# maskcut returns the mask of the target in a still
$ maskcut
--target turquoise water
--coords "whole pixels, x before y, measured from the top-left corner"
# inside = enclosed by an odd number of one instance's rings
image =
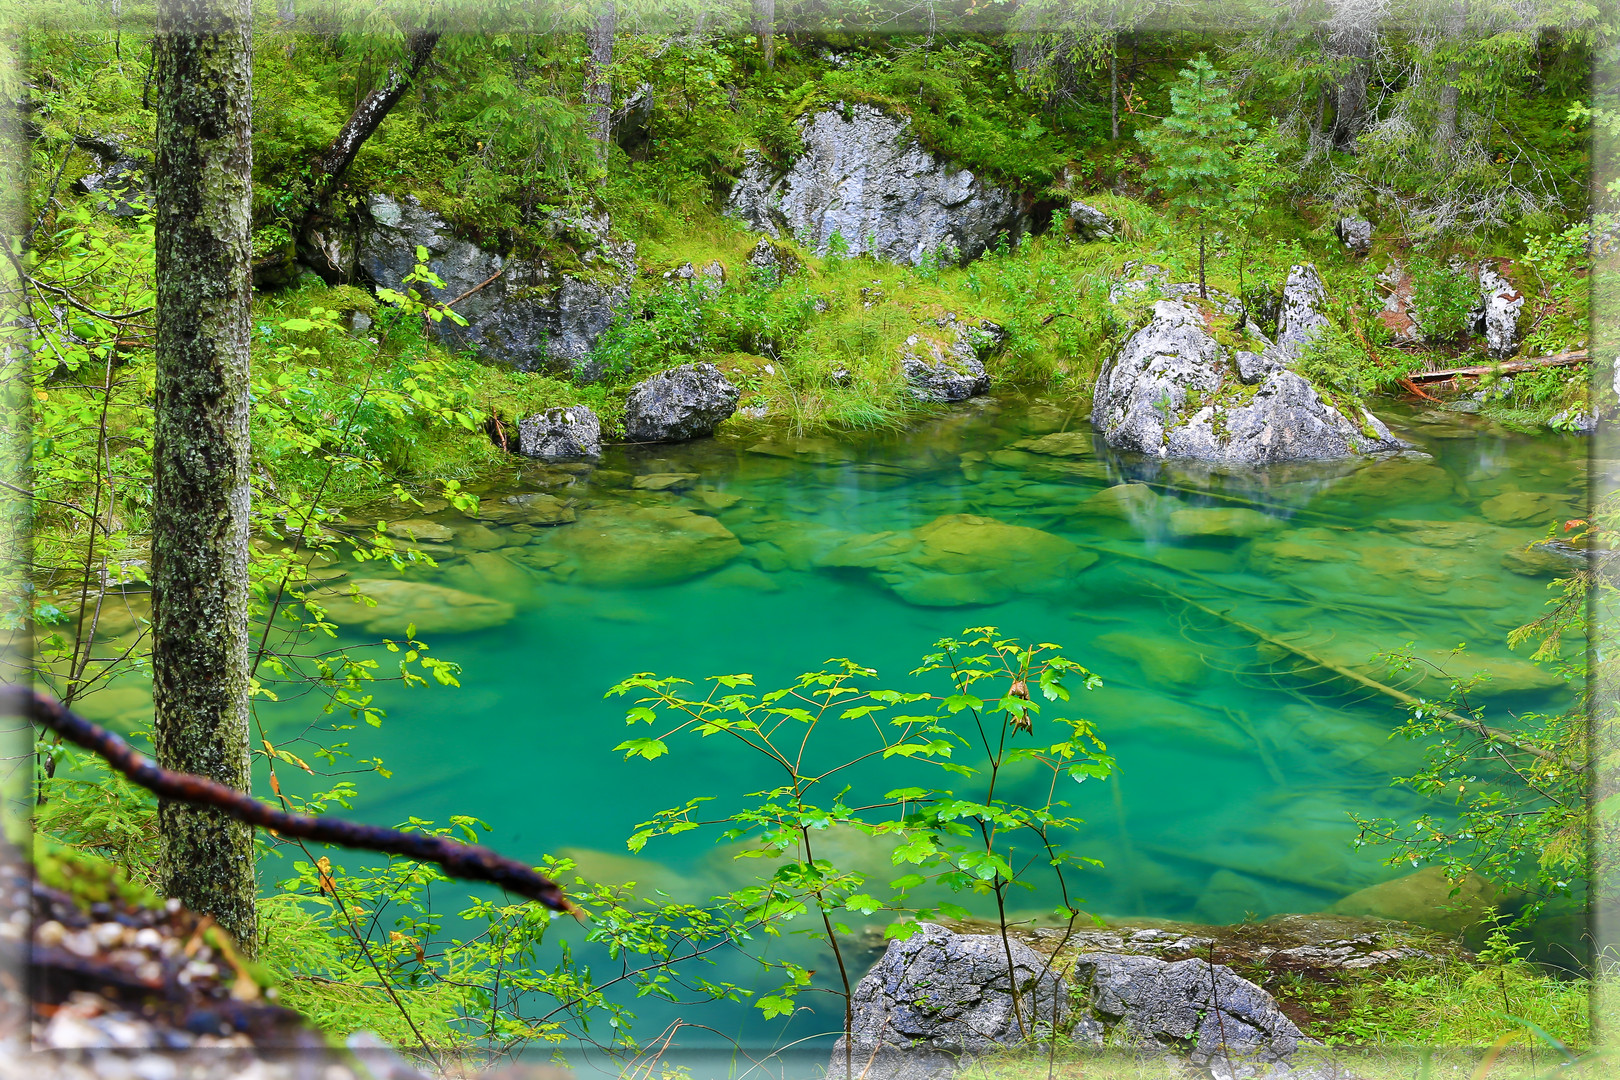
[[[1074,787],[1067,798],[1087,824],[1074,849],[1105,863],[1077,883],[1090,912],[1223,923],[1323,907],[1401,872],[1354,848],[1349,812],[1406,819],[1430,807],[1389,779],[1418,766],[1422,749],[1388,737],[1403,716],[1397,702],[1297,662],[1254,631],[1383,679],[1371,652],[1410,644],[1455,675],[1486,667],[1492,716],[1567,703],[1563,685],[1505,648],[1506,633],[1541,612],[1551,574],[1503,561],[1574,509],[1584,482],[1584,449],[1574,440],[1520,437],[1457,414],[1391,414],[1395,427],[1427,455],[1370,464],[1294,466],[1228,474],[1121,458],[1092,438],[1086,419],[1050,402],[970,403],[912,432],[846,440],[738,436],[674,446],[612,448],[598,468],[515,465],[510,483],[482,491],[483,521],[437,509],[439,567],[410,577],[493,599],[450,611],[437,597],[408,610],[438,654],[463,664],[462,690],[377,690],[390,715],[382,728],[353,732],[355,753],[382,755],[395,778],[363,782],[358,816],[384,823],[469,813],[493,825],[490,844],[524,860],[564,852],[602,879],[634,877],[693,899],[737,883],[739,867],[702,832],[655,841],[633,862],[624,841],[636,824],[694,795],[747,791],[777,779],[724,741],[682,744],[662,760],[626,762],[612,748],[626,736],[623,699],[602,699],[607,686],[638,670],[689,677],[748,671],[765,688],[843,656],[879,669],[882,685],[945,691],[905,677],[937,638],[988,623],[1023,639],[1057,642],[1104,680],[1074,707],[1094,722],[1119,764],[1116,778]],[[776,1040],[737,1009],[715,1009],[710,1022],[750,1038]],[[561,509],[549,500],[505,501],[534,492],[555,496],[577,520],[561,525],[534,524]],[[835,1008],[794,1022],[799,1035],[836,1028]],[[1445,680],[1411,675],[1393,682],[1433,695]],[[845,856],[881,875],[888,871],[856,844]],[[1045,891],[1016,902],[1033,911],[1052,906]]]

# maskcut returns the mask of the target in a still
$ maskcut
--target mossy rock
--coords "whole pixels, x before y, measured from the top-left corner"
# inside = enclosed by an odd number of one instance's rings
[[[1473,872],[1454,884],[1442,868],[1430,866],[1396,879],[1368,887],[1343,898],[1329,909],[1331,913],[1387,919],[1420,926],[1446,934],[1457,935],[1483,921],[1503,899],[1499,888]]]
[[[578,568],[578,579],[587,584],[614,586],[651,586],[681,581],[723,566],[742,553],[742,545],[734,534],[714,518],[674,506],[647,506],[624,510],[586,511],[576,525],[559,531],[555,543]]]
[[[513,604],[453,588],[422,582],[397,579],[362,579],[352,583],[364,596],[376,602],[372,606],[349,595],[347,590],[322,590],[315,597],[328,607],[332,620],[343,626],[359,627],[369,633],[403,638],[408,627],[414,626],[418,636],[464,633],[496,627],[511,621],[517,614]]]

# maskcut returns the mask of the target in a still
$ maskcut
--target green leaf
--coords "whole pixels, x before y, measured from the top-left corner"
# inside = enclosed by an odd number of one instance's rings
[[[628,740],[617,745],[614,749],[624,751],[627,759],[632,757],[639,756],[650,761],[667,753],[668,746],[661,740],[653,738],[638,739]]]

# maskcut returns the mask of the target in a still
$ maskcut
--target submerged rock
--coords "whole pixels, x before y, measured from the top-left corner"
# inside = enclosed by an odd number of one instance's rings
[[[1452,882],[1441,867],[1429,866],[1405,876],[1365,888],[1341,899],[1329,909],[1336,914],[1377,917],[1412,924],[1448,934],[1458,934],[1483,921],[1501,900],[1501,893],[1492,883],[1472,872],[1458,882]]]
[[[949,1076],[961,1061],[998,1047],[1029,1042],[1032,1016],[1061,1030],[1070,1012],[1069,992],[1049,959],[1017,940],[1006,944],[999,935],[960,935],[934,923],[921,923],[910,939],[890,941],[880,961],[859,981],[852,999],[853,1020],[849,1040],[841,1036],[833,1048],[826,1075],[843,1080],[917,1080]],[[1011,950],[1012,972],[1006,957]]]
[[[657,374],[637,385],[626,400],[624,421],[627,437],[633,442],[679,442],[713,434],[716,426],[734,413],[742,394],[712,363],[686,364]]]
[[[1406,446],[1378,419],[1362,408],[1353,419],[1324,401],[1306,379],[1284,368],[1271,371],[1252,390],[1239,380],[1226,350],[1214,339],[1197,307],[1178,301],[1158,301],[1151,322],[1132,336],[1104,368],[1095,387],[1092,421],[1112,447],[1160,458],[1189,458],[1233,465],[1258,465],[1291,460],[1333,459],[1398,450]]]
[[[1014,241],[1028,229],[1028,219],[1016,194],[982,181],[971,172],[940,161],[918,144],[908,120],[890,116],[870,105],[840,103],[801,120],[799,130],[806,148],[785,173],[754,152],[730,194],[727,213],[774,238],[790,236],[822,256],[828,253],[837,234],[849,254],[867,254],[890,261],[915,265],[942,255],[951,262],[976,258],[1002,234]]]
[[[600,421],[592,410],[582,404],[569,407],[554,409],[520,420],[518,426],[517,454],[542,460],[555,461],[599,458],[601,453]]]
[[[556,549],[565,553],[577,567],[577,579],[588,585],[627,586],[650,586],[684,580],[725,565],[743,551],[738,538],[716,519],[678,507],[652,506],[618,510],[586,511],[576,526],[556,532]]]
[[[1074,576],[1097,561],[1097,556],[1053,534],[976,515],[956,514],[943,516],[912,532],[885,532],[855,536],[815,559],[816,565],[829,568],[839,567],[871,569],[879,581],[910,603],[929,607],[1000,603],[1017,595],[1050,592],[1070,585]]]
[[[1524,525],[1542,527],[1555,522],[1562,524],[1562,520],[1572,515],[1574,500],[1569,496],[1559,493],[1519,491],[1509,491],[1485,500],[1481,506],[1481,512],[1487,521],[1503,526]]]
[[[436,304],[456,301],[453,309],[469,323],[464,328],[447,319],[433,324],[433,333],[453,348],[476,347],[481,355],[528,372],[548,368],[597,377],[586,357],[611,322],[615,309],[628,301],[630,283],[635,273],[634,246],[611,241],[607,217],[584,217],[554,222],[560,243],[582,246],[577,270],[491,252],[453,234],[450,224],[410,195],[401,201],[384,194],[373,194],[359,228],[358,265],[376,286],[397,290],[414,289]],[[444,283],[443,288],[403,281],[415,270],[417,246],[428,249],[428,266]]]
[[[512,604],[472,593],[423,582],[398,579],[362,579],[353,583],[362,596],[374,602],[372,606],[351,596],[347,589],[322,590],[317,595],[330,611],[332,620],[342,626],[357,626],[370,633],[402,638],[413,624],[418,635],[463,633],[500,626],[512,620],[516,613]]]

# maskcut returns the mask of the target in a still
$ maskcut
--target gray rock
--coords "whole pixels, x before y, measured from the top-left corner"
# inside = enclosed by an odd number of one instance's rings
[[[1009,976],[1006,947],[999,935],[960,935],[933,923],[921,923],[915,935],[904,941],[891,941],[882,956],[853,991],[853,1025],[847,1048],[852,1070],[845,1072],[846,1040],[840,1036],[829,1061],[828,1077],[864,1076],[870,1080],[919,1080],[950,1075],[959,1060],[1000,1046],[1026,1042],[1032,1014],[1044,1025],[1063,1029],[1070,1013],[1069,993],[1047,959],[1020,941],[1010,943],[1020,1009],[1015,1016],[1012,980]]]
[[[1564,409],[1547,420],[1547,426],[1550,430],[1581,435],[1592,435],[1598,426],[1598,417],[1594,411],[1577,409]]]
[[[1369,221],[1358,216],[1347,216],[1339,220],[1336,226],[1336,233],[1345,246],[1357,254],[1364,254],[1370,249],[1373,235],[1373,226]]]
[[[1277,321],[1277,346],[1293,358],[1297,358],[1305,348],[1329,322],[1320,310],[1326,303],[1325,289],[1314,266],[1297,264],[1291,267],[1284,286]]]
[[[1084,242],[1091,242],[1114,238],[1117,234],[1116,223],[1104,212],[1077,200],[1071,202],[1068,209],[1068,215],[1076,237]]]
[[[946,344],[930,333],[909,335],[901,350],[901,365],[912,393],[918,400],[933,402],[955,402],[989,392],[990,380],[980,356],[1000,346],[1006,336],[1001,327],[987,320],[961,321],[953,313],[934,322],[952,339]]]
[[[1095,388],[1092,421],[1112,447],[1159,458],[1187,458],[1233,465],[1258,465],[1284,461],[1333,459],[1405,449],[1383,423],[1362,408],[1352,419],[1325,402],[1303,377],[1280,367],[1265,374],[1253,390],[1245,389],[1235,376],[1232,359],[1208,331],[1200,313],[1188,303],[1165,299],[1155,303],[1152,321],[1132,336],[1104,367]]]
[[[453,309],[469,322],[464,328],[447,320],[434,324],[435,334],[452,347],[474,346],[482,356],[529,371],[547,368],[571,371],[588,379],[599,376],[587,356],[612,319],[616,308],[626,303],[635,269],[633,245],[611,242],[606,217],[554,220],[555,229],[589,245],[579,258],[593,272],[589,278],[564,274],[545,263],[504,257],[454,236],[445,220],[408,195],[402,202],[386,195],[371,195],[359,235],[358,266],[377,286],[398,290],[415,267],[417,246],[428,249],[428,266],[444,283],[444,287],[413,286],[434,303],[460,299]]]
[[[1076,998],[1086,995],[1089,1015],[1076,1028],[1077,1039],[1087,1036],[1099,1047],[1118,1030],[1140,1049],[1165,1051],[1218,1074],[1231,1075],[1246,1066],[1290,1065],[1300,1046],[1314,1044],[1280,1010],[1272,996],[1228,968],[1199,959],[1167,961],[1151,957],[1106,953],[1077,955],[1072,969]]]
[[[75,142],[95,156],[98,166],[74,184],[80,191],[99,197],[99,209],[115,217],[131,217],[152,210],[153,185],[152,161],[144,155],[132,151],[122,139],[114,136],[79,137]]]
[[[1492,263],[1481,264],[1479,275],[1481,300],[1472,317],[1475,332],[1484,337],[1487,352],[1495,359],[1504,359],[1516,353],[1519,341],[1518,326],[1519,314],[1525,302],[1524,296],[1500,274]]]
[[[599,418],[588,407],[578,405],[554,409],[520,420],[518,426],[517,454],[542,460],[574,460],[584,458],[598,458],[601,454]]]
[[[786,246],[762,237],[750,252],[747,258],[748,265],[756,270],[771,274],[778,280],[799,272],[803,266],[801,260]]]
[[[624,421],[628,439],[637,442],[671,442],[684,441],[712,434],[716,426],[735,412],[741,392],[711,363],[685,365],[659,373],[637,385],[627,398]]]
[[[1028,230],[1029,220],[1015,193],[985,183],[971,172],[942,163],[918,144],[908,120],[892,117],[867,104],[840,105],[813,114],[799,123],[805,149],[784,174],[756,153],[752,153],[729,198],[727,213],[774,238],[792,236],[819,254],[827,254],[834,233],[841,237],[851,255],[867,254],[894,262],[916,264],[941,253],[953,261],[975,258],[1004,233],[1013,242]]]
[[[1268,375],[1284,366],[1277,357],[1268,352],[1236,351],[1235,357],[1239,378],[1245,384],[1251,385],[1261,382]]]

